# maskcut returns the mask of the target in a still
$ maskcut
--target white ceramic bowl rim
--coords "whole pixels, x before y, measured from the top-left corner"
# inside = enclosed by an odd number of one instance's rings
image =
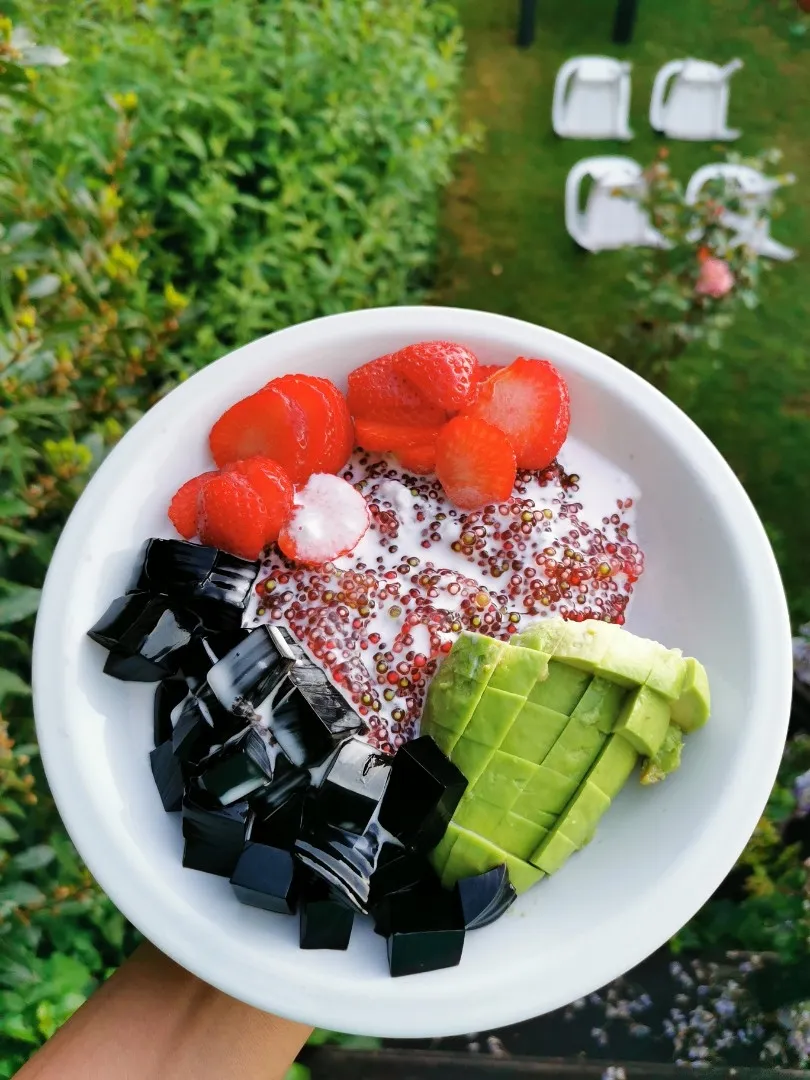
[[[443,1035],[506,1025],[569,1003],[629,969],[669,939],[711,895],[742,850],[762,811],[778,768],[789,710],[791,679],[789,621],[778,571],[761,523],[737,479],[711,443],[681,411],[641,379],[596,351],[553,332],[514,319],[471,310],[407,307],[375,309],[326,317],[283,330],[244,347],[198,373],[154,406],[110,454],[75,507],[57,546],[44,588],[34,647],[34,688],[38,738],[51,789],[66,827],[92,873],[123,913],[157,946],[195,974],[233,996],[278,1014],[333,1029],[403,1037]],[[447,982],[428,976],[374,983],[374,1002],[344,968],[306,974],[285,963],[275,972],[235,965],[226,948],[216,938],[200,941],[200,927],[174,907],[171,892],[149,869],[142,852],[102,813],[89,788],[75,782],[82,772],[66,718],[81,704],[68,664],[53,663],[75,646],[66,639],[65,593],[90,532],[130,455],[147,453],[151,439],[194,403],[195,394],[224,379],[226,368],[258,350],[286,346],[321,348],[360,327],[391,333],[392,340],[457,336],[492,340],[531,339],[539,355],[564,352],[566,366],[654,419],[659,436],[682,456],[716,502],[718,516],[735,523],[740,539],[736,554],[748,580],[757,582],[754,604],[757,666],[750,711],[754,717],[766,711],[771,723],[759,724],[746,743],[747,783],[726,795],[722,806],[707,807],[704,829],[691,840],[687,857],[676,860],[646,888],[643,902],[603,914],[600,944],[555,974],[553,986],[538,978],[531,953],[492,961],[485,980],[466,978],[463,965],[450,995]]]

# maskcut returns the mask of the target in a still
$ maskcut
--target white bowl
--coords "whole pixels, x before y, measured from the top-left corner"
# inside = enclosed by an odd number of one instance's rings
[[[693,423],[661,394],[609,358],[560,334],[509,318],[468,310],[403,306],[338,315],[289,328],[239,349],[194,376],[150,410],[109,456],[78,503],[62,535],[47,577],[35,638],[34,684],[37,727],[45,768],[63,820],[92,873],[122,911],[148,938],[182,965],[234,997],[283,1016],[346,1032],[402,1037],[441,1036],[509,1024],[560,1007],[608,982],[642,960],[678,930],[718,887],[752,833],[774,780],[786,732],[791,682],[789,626],[780,578],[761,523],[731,469]],[[468,935],[461,967],[408,978],[389,978],[383,941],[364,923],[356,926],[348,953],[299,951],[297,921],[241,906],[224,879],[181,868],[180,822],[160,808],[149,769],[153,685],[127,685],[103,675],[100,652],[84,635],[113,597],[125,591],[140,542],[150,535],[171,535],[165,508],[179,483],[209,467],[207,431],[226,406],[283,372],[306,371],[342,382],[354,366],[416,340],[444,338],[465,342],[487,363],[508,362],[519,354],[552,359],[570,380],[573,433],[634,476],[642,491],[637,528],[648,563],[630,610],[628,627],[699,657],[709,670],[715,710],[708,726],[688,739],[681,772],[654,789],[630,784],[603,821],[593,842],[558,875],[528,892],[496,925]]]

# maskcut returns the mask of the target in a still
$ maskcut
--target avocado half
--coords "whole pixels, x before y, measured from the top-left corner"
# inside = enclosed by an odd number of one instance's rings
[[[594,621],[576,622],[555,618],[542,621],[506,643],[469,632],[461,634],[431,683],[422,720],[422,732],[431,736],[468,779],[469,786],[431,860],[445,885],[505,863],[518,893],[557,870],[592,838],[598,822],[643,757],[643,782],[659,781],[679,765],[683,735],[699,729],[710,716],[710,694],[705,668],[696,660],[611,624]]]

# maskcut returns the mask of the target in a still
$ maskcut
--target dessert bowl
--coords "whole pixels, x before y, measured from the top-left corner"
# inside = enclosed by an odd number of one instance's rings
[[[255,1006],[303,1022],[349,1032],[395,1037],[443,1036],[509,1024],[563,1006],[633,967],[677,931],[711,895],[733,864],[753,830],[773,784],[786,732],[791,686],[790,629],[781,582],[763,527],[737,479],[712,444],[681,411],[647,383],[602,354],[555,332],[503,316],[451,308],[406,307],[363,311],[313,320],[255,341],[202,370],[151,409],[107,458],[74,509],[56,549],[43,592],[34,648],[34,693],[38,735],[48,779],[67,829],[92,873],[127,917],[162,950],[206,981]],[[460,967],[392,980],[370,922],[356,925],[348,952],[299,951],[297,922],[240,905],[227,881],[181,867],[181,831],[156,796],[149,764],[154,686],[121,683],[104,674],[86,630],[128,585],[138,550],[146,537],[174,535],[165,511],[171,495],[186,479],[210,467],[207,433],[223,409],[278,374],[297,371],[326,376],[341,386],[352,367],[421,339],[447,339],[468,345],[484,364],[508,363],[519,355],[549,359],[565,374],[571,393],[571,435],[630,475],[640,491],[636,530],[647,564],[628,611],[627,628],[700,658],[709,673],[713,700],[712,721],[689,739],[678,776],[649,790],[634,784],[624,789],[592,842],[559,873],[525,894],[498,923],[468,935]],[[579,467],[563,448],[560,458],[570,472]]]

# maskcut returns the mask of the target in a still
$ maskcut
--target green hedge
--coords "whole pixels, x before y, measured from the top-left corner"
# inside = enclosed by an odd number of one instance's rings
[[[460,36],[450,9],[427,0],[161,0],[44,0],[16,7],[27,19],[28,36],[0,16],[0,668],[0,1075],[10,1075],[130,950],[134,934],[89,877],[62,831],[36,757],[28,682],[32,625],[40,587],[58,531],[89,474],[127,427],[175,382],[230,347],[297,320],[335,311],[415,299],[431,274],[439,196],[455,155],[467,142],[456,127],[456,95],[461,63]]]

